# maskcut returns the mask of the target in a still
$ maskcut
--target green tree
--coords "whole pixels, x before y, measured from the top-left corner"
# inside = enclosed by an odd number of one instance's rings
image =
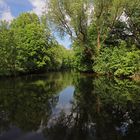
[[[90,0],[68,0],[62,0],[60,1],[56,0],[52,0],[50,1],[49,12],[49,20],[55,25],[55,29],[59,32],[61,36],[68,34],[72,39],[72,40],[77,42],[77,46],[83,50],[82,52],[83,60],[88,60],[84,62],[80,65],[84,65],[84,67],[88,67],[87,64],[88,62],[92,63],[92,50],[88,44],[88,37],[87,33],[88,29],[88,26],[92,20],[91,13],[89,12],[93,10],[92,4]],[[86,58],[86,59],[84,58],[85,56]],[[81,59],[80,61],[82,61]],[[87,56],[89,57],[86,57]]]
[[[16,41],[17,57],[17,66],[19,71],[28,72],[32,72],[44,69],[46,65],[45,60],[46,50],[48,46],[48,44],[47,35],[44,27],[43,24],[40,23],[38,16],[34,14],[24,13],[22,14],[12,22],[11,27],[14,31],[15,41]]]
[[[5,21],[1,21],[0,24],[0,75],[3,74],[10,75],[8,74],[13,73],[14,75],[15,71],[15,65],[16,55],[15,44],[14,40],[13,31],[9,28],[9,24]]]
[[[135,43],[140,49],[140,1],[138,0],[134,0],[132,1],[126,0],[127,2],[125,5],[125,14],[127,19],[128,31],[130,35],[131,33],[131,37],[134,44]]]
[[[101,44],[104,43],[105,40],[108,35],[109,32],[113,29],[116,22],[117,21],[119,20],[122,15],[124,11],[124,8],[125,0],[106,0],[108,1],[104,0],[93,0],[94,6],[94,15],[95,19],[94,26],[92,26],[96,29],[97,49],[99,51],[101,47]]]

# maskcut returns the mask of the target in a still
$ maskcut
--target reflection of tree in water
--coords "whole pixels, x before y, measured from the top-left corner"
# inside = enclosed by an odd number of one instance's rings
[[[131,81],[127,80],[115,80],[103,77],[97,78],[91,77],[91,76],[73,75],[67,73],[61,74],[60,73],[56,74],[55,73],[49,75],[36,77],[36,76],[25,78],[12,80],[8,80],[4,82],[0,80],[0,126],[1,132],[7,129],[11,125],[16,126],[25,131],[33,131],[42,132],[47,140],[91,140],[120,140],[125,139],[129,140],[134,138],[134,139],[138,140],[140,136],[140,107],[139,109],[140,101],[140,94],[139,96],[140,87],[135,83]],[[57,104],[59,99],[59,95],[58,93],[68,85],[72,85],[73,83],[75,86],[74,99],[70,115],[62,111],[59,115],[59,117],[53,118],[52,124],[49,123],[51,118],[52,110]]]
[[[50,116],[51,112],[51,107],[52,103],[51,99],[54,95],[59,93],[64,87],[71,83],[71,77],[68,76],[70,75],[66,73],[62,74],[60,73],[56,73],[54,74],[49,74],[45,76],[43,75],[37,76],[32,76],[17,78],[16,79],[12,78],[1,80],[0,81],[0,132],[2,132],[10,128],[11,125],[14,126],[18,127],[25,131],[34,131],[38,130],[40,126],[43,127],[47,125],[48,117]],[[53,103],[54,107],[57,102],[57,101],[54,100],[53,99]]]
[[[127,80],[119,80],[115,79],[115,81],[108,79],[103,78],[99,80],[96,80],[96,90],[98,91],[100,98],[102,102],[103,110],[104,110],[107,117],[109,116],[112,123],[113,121],[115,129],[119,131],[120,133],[124,135],[128,135],[130,132],[132,136],[137,134],[132,133],[132,128],[137,120],[135,117],[136,115],[140,116],[138,107],[140,103],[140,96],[139,94],[140,88],[138,85],[131,81]],[[138,129],[136,125],[134,130]],[[99,89],[100,86],[100,91]],[[135,109],[136,108],[138,109]]]
[[[99,140],[132,139],[135,137],[135,139],[139,139],[140,128],[139,124],[140,118],[139,120],[140,113],[139,104],[140,94],[139,96],[140,87],[132,81],[127,80],[119,81],[103,77],[99,79],[91,77],[79,77],[76,82],[75,99],[72,110],[71,115],[68,116],[63,113],[59,119],[55,120],[56,124],[51,127],[51,128],[44,130],[46,137],[50,136],[51,140],[59,139],[64,140],[62,139],[69,140],[69,139],[76,140],[80,140],[99,139]]]

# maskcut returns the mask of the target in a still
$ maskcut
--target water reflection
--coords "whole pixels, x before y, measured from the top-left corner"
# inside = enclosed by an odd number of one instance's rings
[[[88,76],[80,74],[65,72],[67,73],[51,73],[43,75],[39,75],[27,76],[19,78],[15,78],[1,79],[0,82],[0,140],[71,140],[138,140],[140,136],[140,88],[139,84],[129,80],[125,80],[111,79],[106,77],[102,77],[96,78],[92,76]]]

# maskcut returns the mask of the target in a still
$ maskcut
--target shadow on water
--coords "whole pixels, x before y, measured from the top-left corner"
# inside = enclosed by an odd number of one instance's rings
[[[76,73],[63,72],[65,73],[51,73],[43,75],[37,75],[27,76],[19,78],[9,78],[0,80],[0,140],[139,140],[140,136],[140,85],[132,81],[126,80],[111,79],[106,77],[98,77],[88,76]]]

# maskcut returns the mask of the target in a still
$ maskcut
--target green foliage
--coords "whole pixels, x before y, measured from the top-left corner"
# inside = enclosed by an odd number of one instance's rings
[[[74,67],[78,70],[84,72],[91,72],[92,70],[93,60],[92,55],[93,57],[93,49],[89,46],[85,47],[77,41],[76,40],[73,44],[74,55],[75,57]]]
[[[63,54],[62,68],[63,69],[74,69],[75,68],[74,64],[75,60],[74,51],[72,50],[68,50],[63,48],[63,52],[62,56]]]
[[[126,0],[125,9],[125,13],[127,17],[129,17],[127,20],[127,24],[129,28],[128,27],[128,31],[131,33],[132,37],[131,35],[132,40],[130,40],[140,48],[140,2],[139,0],[135,0],[131,1],[130,0]]]
[[[26,26],[26,25],[34,23],[35,24],[40,24],[40,22],[38,16],[34,13],[21,13],[23,14],[19,15],[19,17],[13,20],[11,24],[12,27],[15,28],[25,28]]]
[[[13,32],[12,30],[9,30],[9,24],[5,21],[1,21],[0,24],[0,75],[3,74],[7,74],[7,76],[10,72],[14,73],[15,69],[15,60],[16,56],[15,45],[14,39]]]
[[[48,49],[46,53],[46,63],[48,66],[48,70],[61,70],[59,69],[63,70],[73,68],[73,66],[74,56],[73,51],[69,50],[67,50],[63,47],[58,45],[56,46],[54,46]]]
[[[54,0],[50,0],[49,11],[48,13],[49,21],[55,25],[55,28],[62,36],[66,34],[66,33],[70,35],[72,39],[76,37],[75,36],[82,42],[86,41],[87,33],[88,18],[88,14],[87,12],[90,6],[91,2],[90,0],[60,0],[62,1]]]
[[[36,14],[24,13],[12,21],[10,25],[7,22],[3,21],[0,24],[0,74],[3,75],[14,75],[20,73],[32,73],[50,70],[57,70],[69,68],[72,68],[73,59],[73,55],[72,51],[69,51],[60,46],[51,35],[51,33],[48,27],[44,22],[44,20],[43,19],[43,24]]]
[[[100,55],[96,58],[96,62],[93,68],[96,72],[103,73],[110,73],[120,77],[121,76],[129,76],[140,70],[140,52],[139,50],[129,49],[126,47],[125,43],[123,43],[118,47],[108,48],[104,48]]]
[[[36,70],[44,68],[45,64],[44,58],[46,54],[45,53],[47,45],[46,47],[46,45],[45,34],[43,26],[39,25],[39,24],[37,25],[33,23],[26,25],[25,28],[20,28],[17,30],[15,30],[15,37],[17,45],[17,67],[24,70],[25,71],[29,71]]]
[[[76,59],[75,65],[79,71],[91,71],[92,66],[91,64],[92,58],[91,53],[92,55],[92,51],[91,47],[88,47],[88,28],[89,20],[92,21],[92,16],[88,14],[90,9],[92,11],[93,9],[91,8],[93,3],[89,0],[60,0],[62,1],[54,0],[50,0],[49,11],[48,13],[49,21],[54,25],[53,28],[55,27],[55,30],[60,33],[61,36],[65,36],[63,35],[68,34],[74,42],[78,42],[78,46],[77,44],[76,46],[79,47],[79,51],[75,52],[77,57]],[[93,14],[93,12],[92,12],[89,14]],[[75,45],[75,44],[73,45],[74,47]],[[81,57],[80,55],[81,53]]]
[[[49,57],[49,61],[47,62],[49,67],[49,69],[54,70],[59,70],[60,69],[62,65],[63,53],[63,47],[59,46],[54,47],[56,46],[53,47],[47,50],[47,57]]]
[[[140,69],[140,51],[135,51],[131,52],[127,52],[125,57],[120,58],[122,59],[122,64],[120,65],[118,65],[118,67],[114,74],[117,76],[121,76],[125,75],[123,76],[128,76],[133,74],[139,71]]]
[[[140,4],[139,0],[130,1],[128,0],[107,0],[109,1],[101,0],[60,0],[62,1],[54,0],[49,0],[48,13],[44,13],[44,14],[40,19],[36,14],[32,13],[24,13],[15,19],[9,24],[5,22],[0,22],[0,74],[15,74],[19,72],[28,73],[44,71],[49,70],[59,70],[75,68],[80,71],[87,72],[92,72],[94,71],[102,73],[110,73],[116,76],[129,76],[135,73],[139,73],[139,66],[140,68],[139,59],[140,33],[139,26],[140,20],[139,18]],[[70,36],[73,43],[72,46],[73,46],[72,50],[67,50],[60,46],[51,33],[52,29],[56,29],[55,32],[60,33],[61,38],[67,34]],[[120,43],[124,41],[127,43]]]
[[[16,57],[15,62],[15,67],[17,72],[33,72],[38,71],[44,69],[46,65],[44,59],[48,41],[46,37],[46,34],[50,34],[45,32],[45,28],[42,23],[41,24],[38,17],[36,14],[24,13],[23,13],[11,23],[11,27],[10,29],[14,32]]]
[[[118,45],[123,41],[127,41],[127,46],[131,47],[134,44],[138,45],[139,43],[139,27],[139,4],[138,0],[135,0],[131,2],[126,0],[107,0],[109,1],[101,0],[82,0],[78,1],[68,0],[64,0],[60,1],[56,0],[51,0],[50,3],[48,17],[49,15],[49,20],[54,26],[61,35],[69,34],[73,40],[73,47],[75,55],[75,60],[74,65],[78,70],[86,72],[91,71],[99,71],[107,73],[113,73],[116,75],[126,75],[124,76],[130,75],[135,72],[135,65],[130,66],[131,63],[136,63],[135,56],[137,60],[137,52],[131,52],[135,55],[128,54],[131,49],[120,49],[123,47]],[[120,46],[114,48],[104,49],[100,52],[101,46]],[[123,19],[125,14],[127,22],[122,21],[122,17]],[[93,64],[96,58],[96,66],[92,69]],[[100,57],[98,55],[101,53]]]

